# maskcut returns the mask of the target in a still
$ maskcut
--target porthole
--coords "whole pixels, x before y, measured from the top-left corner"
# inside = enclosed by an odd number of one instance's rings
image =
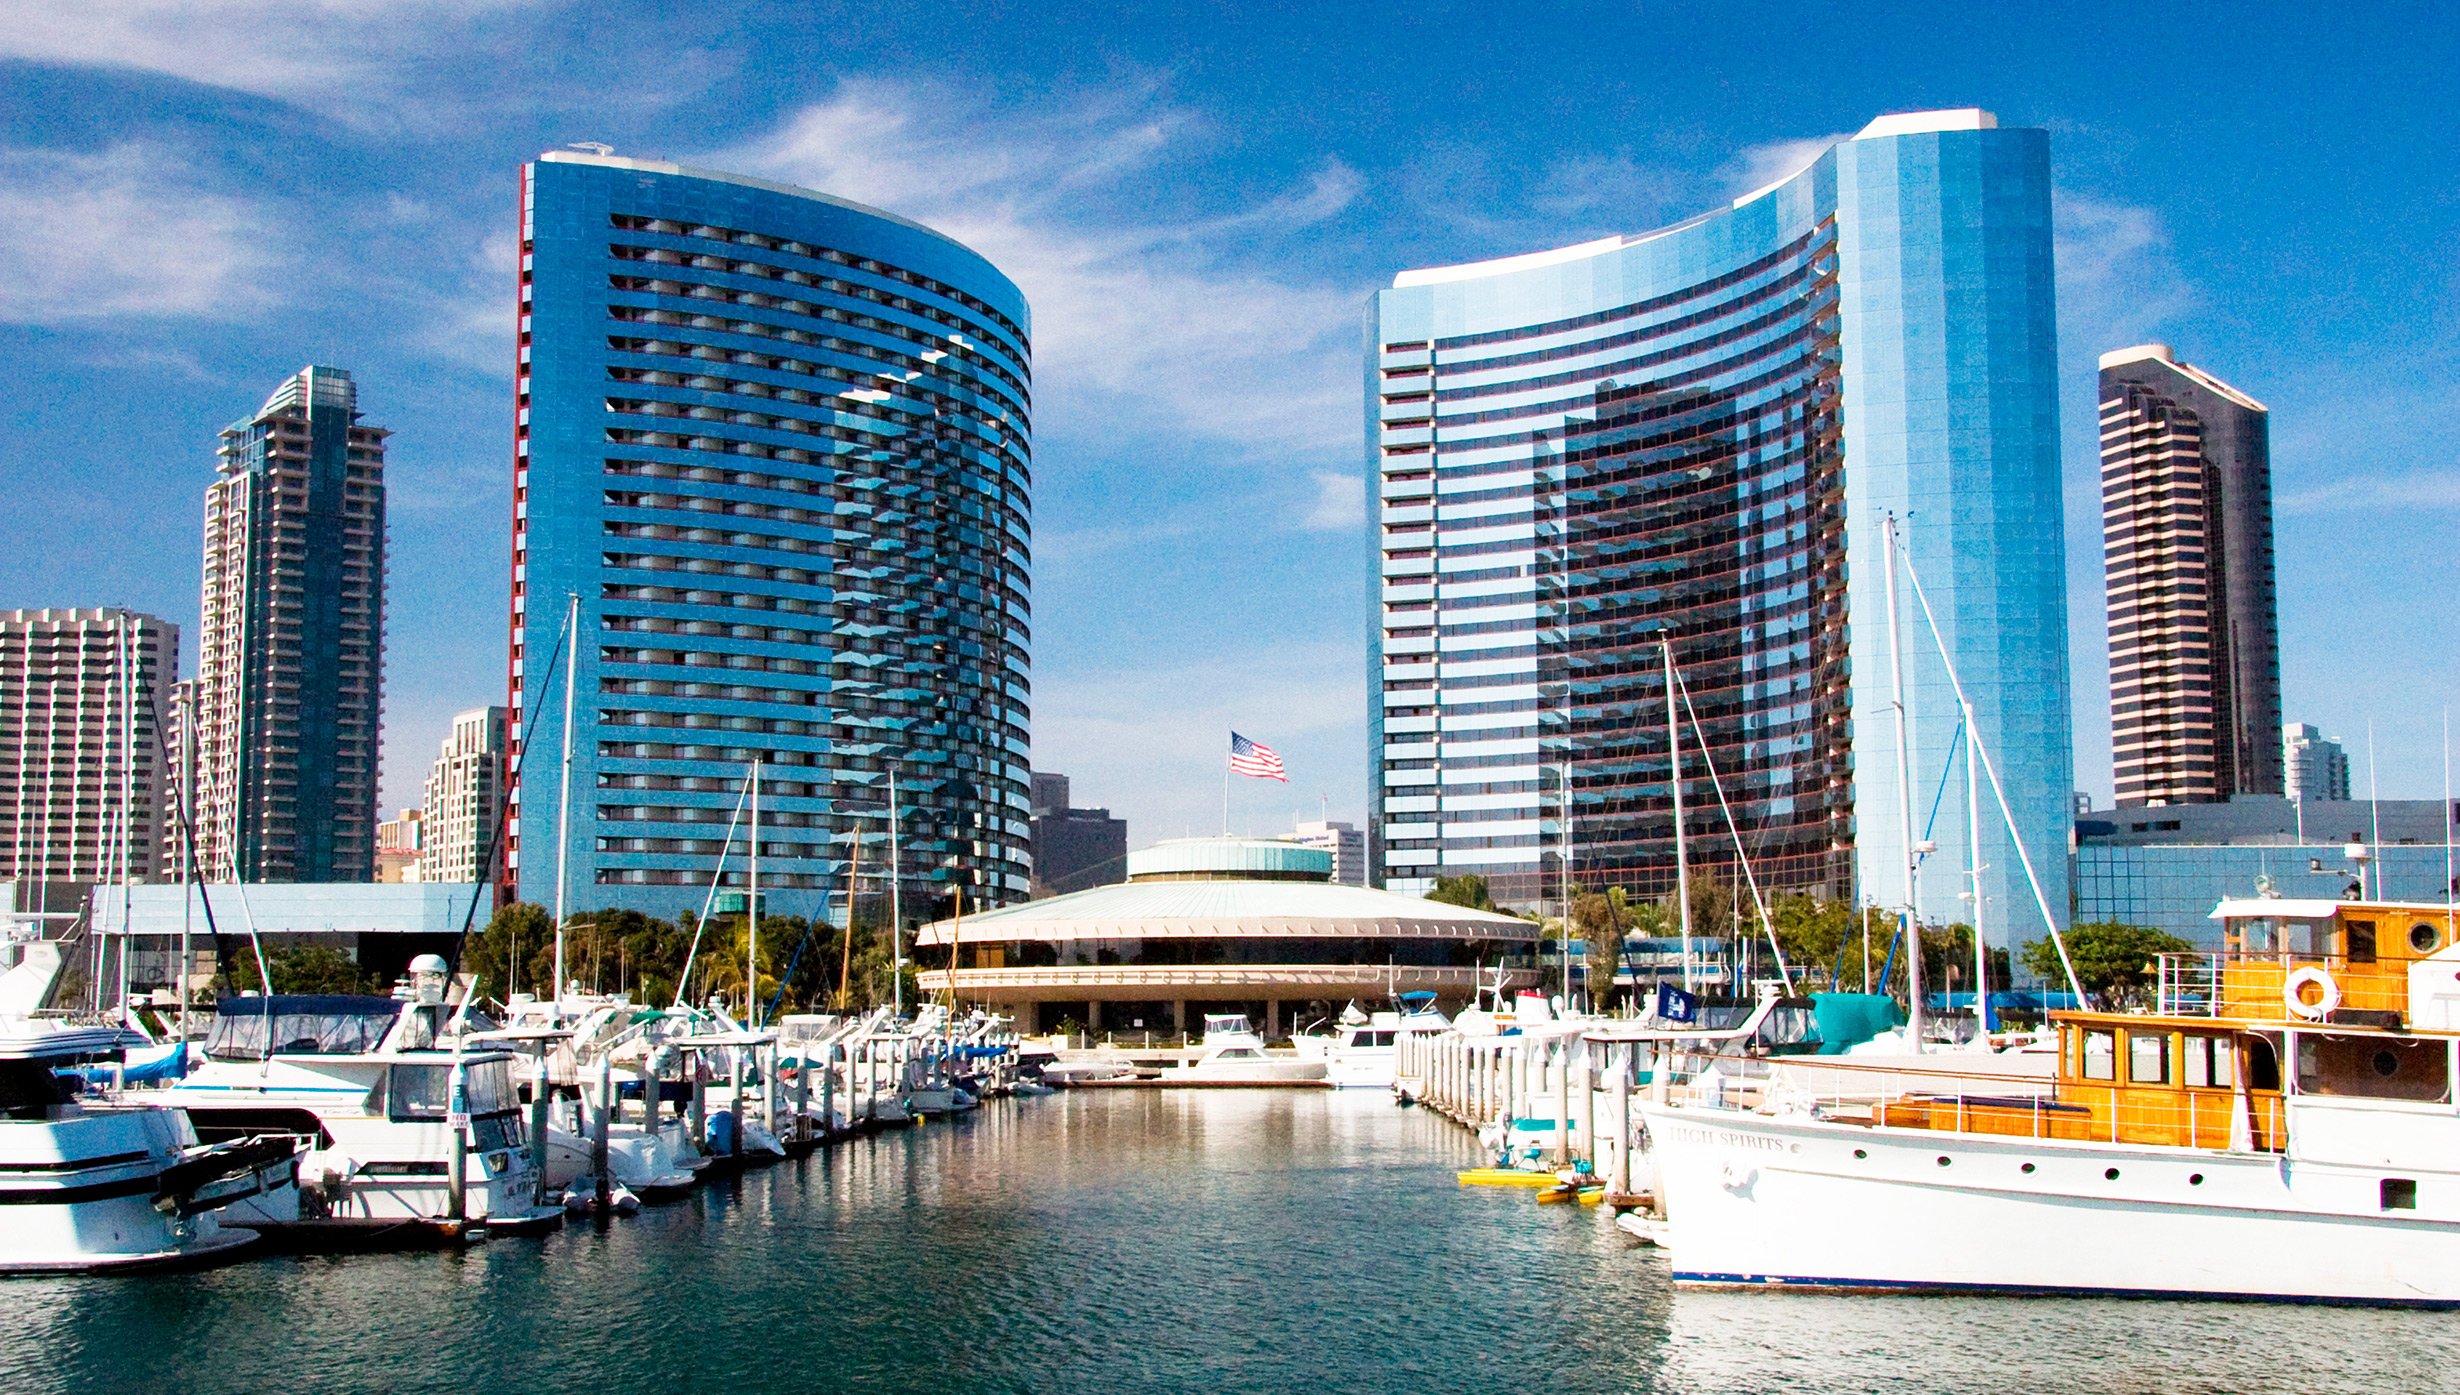
[[[2030,1162],[2026,1162],[2021,1165],[2020,1171],[2025,1174],[2033,1174],[2036,1170],[2036,1165]]]
[[[2194,1173],[2189,1176],[2188,1181],[2191,1186],[2201,1186],[2205,1179],[2203,1174],[2199,1173]]]
[[[2372,1055],[2371,1062],[2372,1068],[2379,1077],[2389,1078],[2398,1074],[2400,1069],[2400,1062],[2398,1056],[2390,1050],[2379,1050]]]
[[[1939,1155],[1936,1160],[1938,1166],[1945,1167],[1951,1165],[1951,1159],[1946,1155]]]
[[[2105,1168],[2105,1179],[2110,1180],[2117,1180],[2120,1175],[2120,1170],[2115,1167]]]
[[[2431,923],[2420,922],[2413,925],[2409,933],[2409,943],[2414,951],[2421,954],[2430,953],[2439,948],[2441,941],[2441,927]]]
[[[1867,1159],[1868,1155],[1866,1150],[1857,1147],[1853,1152],[1853,1156],[1858,1160],[1862,1160]]]

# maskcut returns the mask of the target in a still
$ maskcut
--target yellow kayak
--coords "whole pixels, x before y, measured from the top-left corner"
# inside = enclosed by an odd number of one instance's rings
[[[1459,1184],[1465,1186],[1496,1186],[1542,1188],[1560,1185],[1554,1173],[1504,1168],[1475,1168],[1458,1171],[1456,1177]]]
[[[1576,1201],[1582,1206],[1593,1206],[1601,1203],[1605,1188],[1600,1184],[1584,1185],[1558,1184],[1539,1191],[1535,1199],[1541,1204],[1562,1204]]]

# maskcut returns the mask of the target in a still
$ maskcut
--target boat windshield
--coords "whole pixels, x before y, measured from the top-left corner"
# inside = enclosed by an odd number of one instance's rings
[[[1246,1034],[1252,1030],[1245,1015],[1221,1015],[1207,1014],[1204,1019],[1204,1031],[1206,1035],[1223,1034]]]
[[[253,1060],[281,1054],[348,1055],[378,1050],[404,1004],[384,997],[329,995],[274,995],[268,998],[223,998],[217,1006],[217,1015],[205,1049],[212,1059]]]

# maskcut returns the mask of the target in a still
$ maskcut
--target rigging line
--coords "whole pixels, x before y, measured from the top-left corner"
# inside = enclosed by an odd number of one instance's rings
[[[2032,860],[2017,826],[1996,766],[1984,744],[1974,738],[1970,750],[1979,757],[1983,773],[1987,775],[2007,829],[2070,986],[2079,1005],[2087,1001],[2068,950]],[[1969,721],[1972,710],[1919,577],[1908,554],[1904,559],[1906,573],[1962,712]],[[1978,738],[1978,730],[1969,728],[1968,737]]]
[[[777,1009],[787,990],[787,986],[803,952],[804,948],[808,946],[813,928],[818,922],[808,919],[802,940],[797,947],[780,977],[780,987],[773,996],[767,1015],[773,1023],[776,1019]],[[826,913],[827,897],[824,889],[821,902],[823,917]]]
[[[462,959],[474,924],[478,902],[494,872],[503,834],[509,819],[509,791],[499,789],[487,844],[477,868],[479,875],[454,946],[452,961],[453,977],[458,977]],[[571,632],[569,614],[540,682],[541,688],[551,685],[559,664],[563,662]],[[519,748],[525,760],[529,754],[531,737],[544,710],[544,704],[532,704],[526,729],[520,734]],[[510,784],[511,768],[509,760],[499,776],[504,784]]]
[[[1942,777],[1923,831],[1923,842],[1932,841],[1938,814],[1943,803],[1944,796],[1959,748],[1964,745],[1968,736],[1967,725],[1962,714],[1952,737],[1947,759],[1943,762]],[[1928,854],[1922,854],[1925,860]]]
[[[1699,742],[1701,757],[1707,769],[1737,851],[1737,856],[1765,933],[1775,957],[1784,991],[1789,995],[1793,992],[1790,969],[1778,940],[1768,906],[1751,866],[1751,860],[1713,760],[1707,739],[1691,699],[1687,683],[1678,668],[1675,673],[1676,688]]]
[[[736,830],[739,826],[751,790],[747,779],[729,823],[701,914],[696,921],[693,940],[677,983],[673,1008],[679,1010],[685,1006],[689,976],[697,955],[722,877],[727,855],[731,852]],[[752,987],[747,984],[747,1006],[751,1001]],[[753,908],[747,905],[747,917]]]

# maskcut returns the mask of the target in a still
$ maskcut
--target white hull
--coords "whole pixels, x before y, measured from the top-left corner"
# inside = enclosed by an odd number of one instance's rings
[[[1160,1082],[1170,1085],[1228,1085],[1323,1084],[1328,1072],[1324,1062],[1291,1060],[1202,1062],[1189,1066],[1163,1069],[1159,1076]]]
[[[2096,1294],[2460,1306],[2460,1174],[2249,1153],[1889,1129],[1714,1109],[1645,1105],[1676,1283],[1689,1285]],[[2414,1209],[2384,1209],[2381,1182],[2394,1174],[2417,1182]]]
[[[151,1108],[74,1113],[65,1118],[0,1122],[0,1273],[53,1273],[184,1265],[212,1261],[255,1239],[247,1230],[224,1230],[212,1212],[182,1218],[155,1205],[163,1171],[195,1141],[178,1112]]]

